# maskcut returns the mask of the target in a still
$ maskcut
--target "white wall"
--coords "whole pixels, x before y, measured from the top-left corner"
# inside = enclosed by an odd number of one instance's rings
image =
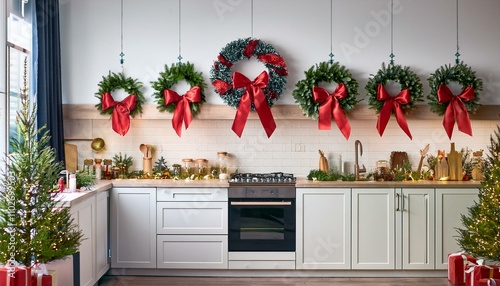
[[[359,83],[359,98],[367,104],[365,85],[370,75],[377,72],[382,62],[388,62],[391,50],[390,0],[333,0],[333,8],[330,12],[330,0],[254,0],[252,9],[251,1],[235,0],[183,0],[181,6],[181,49],[184,62],[190,61],[202,72],[209,87],[206,96],[209,103],[224,104],[210,85],[209,70],[221,49],[228,43],[239,38],[252,36],[272,44],[285,59],[289,70],[287,88],[277,104],[295,104],[291,94],[297,81],[304,78],[304,71],[319,62],[329,60],[330,46],[330,21],[333,14],[332,38],[334,59],[349,68]],[[355,139],[363,141],[365,154],[361,161],[370,169],[377,159],[388,159],[391,151],[406,151],[415,165],[418,161],[418,150],[430,143],[433,154],[438,149],[449,149],[450,140],[446,137],[440,120],[410,120],[409,124],[414,140],[409,140],[392,119],[382,138],[376,131],[376,114],[372,121],[351,121],[353,132],[347,142],[333,124],[332,131],[318,131],[316,122],[311,120],[277,121],[278,129],[269,140],[265,136],[259,121],[251,121],[246,127],[241,139],[231,132],[231,121],[194,121],[189,130],[184,131],[181,139],[174,134],[169,120],[133,120],[131,131],[124,138],[114,134],[106,117],[101,120],[70,122],[65,125],[67,136],[103,137],[108,145],[106,153],[92,154],[84,142],[80,147],[82,157],[109,157],[120,151],[136,157],[136,168],[141,170],[139,143],[151,143],[171,165],[184,157],[215,159],[215,151],[227,150],[235,154],[243,171],[289,171],[304,176],[312,168],[317,168],[318,148],[324,150],[331,157],[335,154],[343,154],[344,160],[352,164]],[[61,16],[63,60],[63,104],[96,104],[97,83],[110,71],[120,72],[120,0],[61,0]],[[426,78],[440,66],[454,62],[456,49],[455,0],[394,0],[394,51],[396,64],[409,65],[420,77],[424,86],[424,97],[430,92]],[[124,32],[125,74],[138,79],[145,84],[144,94],[149,104],[155,104],[149,82],[157,79],[165,64],[176,63],[179,52],[179,13],[178,0],[124,0]],[[500,0],[467,1],[459,2],[459,34],[461,59],[473,68],[484,81],[484,89],[481,95],[483,104],[499,104],[500,69],[498,53],[500,46]],[[474,121],[473,125],[474,137],[470,137],[455,130],[453,140],[459,148],[486,149],[492,130],[496,128],[496,121]],[[249,77],[259,73],[261,68],[255,60],[236,66]]]

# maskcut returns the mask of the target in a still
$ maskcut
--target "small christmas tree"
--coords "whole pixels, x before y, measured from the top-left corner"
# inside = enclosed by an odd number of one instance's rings
[[[36,105],[31,108],[26,93],[27,88],[26,79],[26,64],[25,62],[24,88],[21,92],[22,109],[17,114],[18,134],[10,139],[13,152],[6,156],[6,170],[1,174],[0,201],[0,263],[11,263],[15,261],[29,267],[34,263],[44,263],[63,258],[78,251],[82,234],[73,222],[68,208],[60,207],[54,197],[57,190],[57,181],[63,165],[59,162],[55,162],[55,151],[48,146],[49,138],[44,127],[39,129],[36,128]]]
[[[497,126],[497,130],[490,137],[490,146],[488,147],[489,153],[485,162],[484,171],[484,175],[479,192],[479,201],[474,203],[468,210],[468,215],[461,215],[462,223],[465,229],[458,229],[459,235],[457,241],[463,250],[477,257],[497,262],[500,262],[500,157],[500,127]]]

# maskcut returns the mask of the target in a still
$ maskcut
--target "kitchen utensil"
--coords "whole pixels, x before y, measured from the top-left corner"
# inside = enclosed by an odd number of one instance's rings
[[[143,154],[143,156],[144,158],[148,158],[148,146],[145,144],[140,144],[140,150]]]
[[[421,155],[419,163],[417,170],[418,173],[420,173],[422,168],[423,162],[424,159],[429,149],[429,144],[428,144],[423,148],[425,149],[420,150],[420,157]]]
[[[322,150],[318,150],[320,155],[319,164],[319,170],[326,172],[329,172],[328,160],[327,159],[324,155],[324,152]]]
[[[78,168],[78,156],[77,145],[64,143],[65,159],[65,169],[71,172],[75,172]]]
[[[92,140],[91,145],[92,150],[96,152],[99,152],[103,150],[105,146],[105,141],[101,138],[97,137]]]
[[[404,162],[408,162],[408,154],[405,152],[397,151],[393,151],[392,153],[391,151],[391,156],[390,160],[391,170],[394,169],[402,168],[404,163]]]

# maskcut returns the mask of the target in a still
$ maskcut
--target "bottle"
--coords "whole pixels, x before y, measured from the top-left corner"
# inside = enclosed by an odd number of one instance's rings
[[[65,188],[65,185],[64,180],[61,176],[58,180],[58,186],[59,192],[63,192]]]
[[[76,174],[70,174],[69,179],[69,191],[71,192],[75,192],[76,190]]]
[[[95,159],[95,164],[94,168],[95,174],[96,179],[98,180],[102,179],[102,166],[101,164],[102,160],[100,159]]]

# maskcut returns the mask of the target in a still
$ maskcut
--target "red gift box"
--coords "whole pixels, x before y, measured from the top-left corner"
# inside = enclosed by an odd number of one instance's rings
[[[468,265],[476,264],[476,259],[470,255],[461,252],[459,253],[453,253],[448,256],[448,279],[452,285],[462,285],[466,283],[465,275],[465,271]]]
[[[32,276],[32,286],[52,286],[52,277],[51,275],[41,274],[42,275],[38,275]]]
[[[477,286],[500,286],[500,279],[496,279],[492,278],[486,279],[483,278],[478,281]]]
[[[491,278],[500,279],[500,267],[498,266],[494,266],[482,265],[482,262],[479,262],[480,265],[476,265],[467,270],[466,271],[466,286],[477,286],[479,282],[479,280],[484,279],[489,279]]]
[[[31,271],[30,267],[19,266],[12,268],[4,267],[0,268],[0,286],[31,286]]]

